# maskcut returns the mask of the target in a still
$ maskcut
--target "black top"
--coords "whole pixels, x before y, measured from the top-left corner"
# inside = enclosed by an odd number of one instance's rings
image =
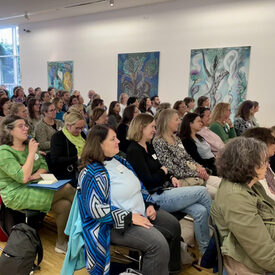
[[[165,182],[169,181],[171,175],[169,174],[165,175],[165,172],[161,168],[162,166],[157,158],[152,144],[147,143],[147,148],[148,154],[146,151],[141,145],[134,141],[132,141],[128,148],[127,153],[127,160],[132,166],[137,175],[140,180],[144,185],[150,194],[157,192],[157,193],[161,193],[163,190],[163,186]]]
[[[72,185],[76,187],[77,181],[78,163],[78,159],[77,150],[74,144],[69,141],[64,134],[63,131],[58,131],[53,135],[51,139],[50,158],[51,162],[49,167],[51,172],[55,175],[57,179],[72,179]],[[82,132],[81,134],[84,139],[86,139],[86,135]]]
[[[119,146],[120,151],[124,152],[125,154],[127,153],[127,149],[131,142],[132,141],[130,141],[126,139],[129,126],[126,124],[122,123],[118,125],[117,132],[117,137],[120,141]]]
[[[198,152],[197,147],[195,141],[191,138],[186,138],[181,140],[188,154],[197,162],[203,166],[203,167],[208,168],[212,171],[212,175],[217,175],[217,172],[215,164],[215,158],[205,159],[201,158],[200,154]]]

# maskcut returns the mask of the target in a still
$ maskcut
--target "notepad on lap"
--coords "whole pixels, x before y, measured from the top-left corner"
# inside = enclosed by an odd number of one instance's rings
[[[52,184],[58,182],[58,181],[54,175],[52,174],[42,174],[40,175],[42,179],[43,180],[38,181],[38,184]]]

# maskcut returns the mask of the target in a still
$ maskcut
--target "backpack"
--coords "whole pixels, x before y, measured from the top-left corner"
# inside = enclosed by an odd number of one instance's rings
[[[39,264],[41,263],[43,256],[43,250],[40,238],[35,229],[24,223],[20,223],[12,227],[11,233],[5,248],[4,249],[0,258],[0,275],[9,275],[13,274],[20,275],[28,275],[35,270],[40,269]],[[37,254],[38,256],[38,265],[34,264]]]

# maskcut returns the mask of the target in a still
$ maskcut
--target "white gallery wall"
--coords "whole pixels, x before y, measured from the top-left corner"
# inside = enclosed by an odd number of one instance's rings
[[[275,125],[274,95],[275,63],[275,1],[253,0],[232,1],[218,0],[178,0],[171,2],[155,5],[63,19],[36,23],[29,23],[20,27],[20,56],[22,79],[22,86],[26,88],[39,86],[43,89],[47,89],[47,61],[61,61],[70,60],[74,61],[74,88],[80,90],[87,101],[87,93],[90,88],[101,94],[107,105],[117,98],[117,53],[125,53],[155,51],[160,51],[159,94],[161,101],[173,102],[188,95],[190,56],[190,49],[244,46],[251,46],[251,52],[248,85],[247,98],[259,101],[261,107],[260,112],[256,115],[261,125],[268,126]],[[23,32],[24,27],[30,29],[30,33]]]

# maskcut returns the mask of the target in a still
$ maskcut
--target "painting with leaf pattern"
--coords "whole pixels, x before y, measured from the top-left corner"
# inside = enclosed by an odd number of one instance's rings
[[[118,99],[122,92],[126,93],[130,96],[135,96],[139,98],[150,97],[158,94],[158,86],[159,64],[160,52],[146,52],[142,53],[136,53],[118,54]]]

